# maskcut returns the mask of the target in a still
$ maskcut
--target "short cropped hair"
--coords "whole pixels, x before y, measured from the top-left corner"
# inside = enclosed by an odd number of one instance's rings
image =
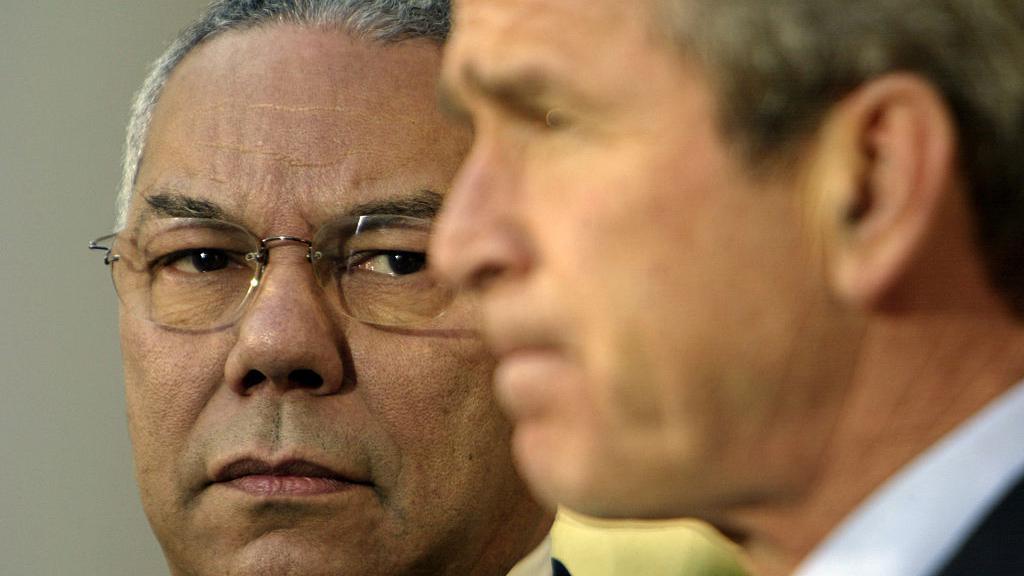
[[[144,154],[148,131],[153,112],[168,79],[177,66],[194,48],[226,31],[247,29],[274,23],[290,23],[315,27],[336,27],[356,36],[386,43],[421,38],[441,44],[446,40],[450,27],[450,0],[218,0],[213,2],[199,18],[180,33],[165,51],[153,64],[133,103],[125,144],[121,184],[117,202],[117,230],[124,228],[135,183]]]
[[[866,81],[889,73],[906,72],[924,78],[940,92],[953,114],[958,138],[959,160],[967,180],[979,242],[991,281],[1017,313],[1024,316],[1024,2],[1018,0],[728,0],[658,0],[670,11],[671,33],[685,53],[696,56],[712,77],[720,101],[720,126],[754,168],[792,159],[797,145],[818,128],[829,108]]]

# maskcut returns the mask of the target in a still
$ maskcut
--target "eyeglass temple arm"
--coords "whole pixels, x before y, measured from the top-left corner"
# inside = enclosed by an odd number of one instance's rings
[[[91,250],[101,251],[105,251],[104,258],[104,264],[108,265],[120,259],[120,255],[111,254],[112,248],[112,242],[108,247],[107,242],[113,239],[116,235],[108,235],[89,242],[88,248]]]

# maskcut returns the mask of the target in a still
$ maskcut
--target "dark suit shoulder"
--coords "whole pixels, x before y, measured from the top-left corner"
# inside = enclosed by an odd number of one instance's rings
[[[1022,476],[975,529],[948,563],[934,576],[995,576],[1024,575],[1024,476]]]

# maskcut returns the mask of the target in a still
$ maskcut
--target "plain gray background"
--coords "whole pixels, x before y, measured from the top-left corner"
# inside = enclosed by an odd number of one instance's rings
[[[143,576],[167,574],[160,550],[146,524],[134,485],[125,419],[116,322],[116,301],[107,271],[96,254],[86,250],[87,241],[111,229],[123,134],[131,98],[148,66],[180,28],[200,12],[207,0],[41,0],[0,0],[0,323],[0,576],[94,575],[101,576]]]

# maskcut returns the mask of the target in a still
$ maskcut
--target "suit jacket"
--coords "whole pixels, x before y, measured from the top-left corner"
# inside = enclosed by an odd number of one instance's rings
[[[1024,476],[1020,476],[1016,483],[982,521],[945,566],[935,576],[1003,576],[1024,575]]]
[[[567,569],[561,562],[556,559],[552,559],[553,576],[571,576]]]

